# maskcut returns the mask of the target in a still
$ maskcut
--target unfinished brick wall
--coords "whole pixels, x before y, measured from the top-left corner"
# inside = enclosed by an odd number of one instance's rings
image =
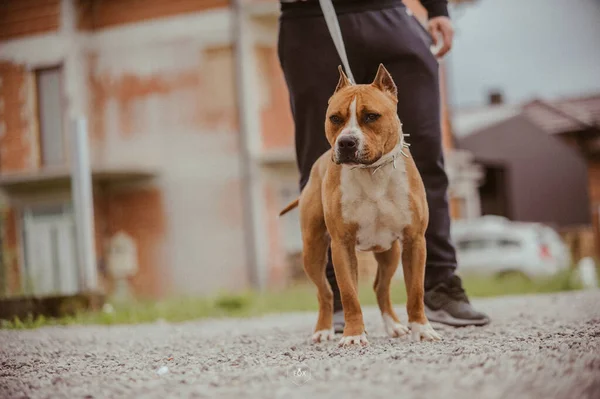
[[[186,88],[199,86],[199,76],[196,70],[168,76],[153,76],[143,77],[127,74],[116,77],[104,75],[91,75],[90,84],[92,91],[92,106],[94,110],[92,114],[93,134],[94,138],[103,138],[105,133],[103,112],[108,101],[112,98],[117,101],[119,108],[119,119],[118,124],[120,136],[129,137],[137,131],[136,120],[134,109],[136,102],[152,95],[165,96],[173,92]]]
[[[123,231],[132,237],[137,245],[138,261],[138,272],[130,281],[134,294],[139,297],[159,297],[164,291],[168,277],[161,273],[161,268],[166,265],[165,258],[163,253],[166,222],[162,193],[157,188],[140,188],[121,191],[103,193],[104,203],[99,207],[105,217],[104,223],[97,227],[97,231],[105,229],[103,241],[111,237],[119,231]]]
[[[147,298],[155,298],[161,296],[166,290],[168,277],[160,271],[165,264],[163,250],[165,237],[166,219],[162,193],[159,189],[150,187],[120,189],[116,191],[105,185],[95,187],[94,194],[94,203],[95,243],[100,283],[104,291],[110,293],[113,289],[113,282],[108,270],[107,244],[114,235],[121,231],[131,236],[137,245],[138,257],[138,272],[130,281],[132,292],[136,297]]]
[[[32,128],[35,124],[35,110],[32,106],[34,94],[32,88],[32,74],[26,71],[23,66],[5,62],[0,62],[0,173],[28,171],[37,165],[39,158],[37,136],[32,133]]]
[[[195,92],[192,102],[181,107],[182,112],[177,117],[176,124],[191,126],[200,129],[218,129],[235,130],[237,126],[237,116],[235,105],[233,81],[232,46],[207,48],[198,53],[199,66],[188,70],[141,76],[130,73],[116,76],[98,70],[98,56],[93,54],[88,57],[90,67],[88,77],[90,96],[90,131],[92,139],[100,143],[106,138],[106,106],[111,101],[117,101],[119,110],[118,131],[119,135],[127,137],[144,130],[137,124],[140,120],[132,111],[141,102],[151,97],[165,98],[178,92]]]
[[[28,70],[22,65],[0,60],[0,173],[5,174],[31,171],[39,167],[39,139],[37,131],[35,81],[34,73]],[[2,0],[0,4],[0,42],[31,35],[55,32],[59,29],[60,0]],[[2,217],[1,230],[2,242],[1,253],[4,272],[4,290],[6,295],[15,295],[20,293],[22,284],[21,277],[20,250],[21,242],[18,230],[18,215],[14,207],[7,204],[1,209]]]
[[[153,19],[167,17],[187,13],[203,11],[216,8],[225,7],[229,6],[229,0],[110,0],[77,0],[78,18],[78,25],[80,29],[89,30],[101,29],[118,25],[138,22]]]
[[[94,233],[94,238],[100,285],[101,289],[107,292],[111,292],[111,282],[107,273],[106,246],[107,241],[110,237],[110,233],[108,219],[108,199],[105,194],[105,187],[101,185],[95,185],[93,191]]]
[[[261,111],[261,117],[263,146],[267,150],[293,147],[294,143],[294,126],[289,103],[289,94],[287,88],[279,62],[276,49],[273,47],[257,47],[256,52],[259,72],[265,76],[262,82],[266,84],[265,93],[265,102]]]
[[[97,216],[97,247],[103,247],[105,240],[120,230],[132,236],[138,246],[139,272],[130,282],[135,294],[142,297],[158,297],[171,294],[207,294],[213,290],[247,286],[247,273],[244,262],[241,195],[238,160],[238,129],[233,51],[231,45],[204,43],[201,37],[171,38],[168,43],[140,40],[140,45],[115,49],[110,42],[88,58],[88,73],[90,132],[94,158],[99,165],[141,165],[157,173],[156,187],[141,189],[103,189],[96,211],[104,214],[105,223]],[[234,250],[225,250],[227,242]]]
[[[60,15],[60,0],[2,0],[0,3],[0,41],[18,38],[23,36],[57,31],[59,27]]]
[[[0,249],[0,255],[2,258],[2,268],[4,272],[4,288],[4,295],[13,295],[18,294],[21,290],[21,278],[19,256],[19,237],[17,229],[17,215],[14,209],[8,207],[0,210],[1,229],[0,233],[2,240],[2,245]],[[0,289],[1,294],[3,289]]]

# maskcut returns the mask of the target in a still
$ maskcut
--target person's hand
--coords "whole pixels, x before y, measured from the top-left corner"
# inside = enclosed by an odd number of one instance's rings
[[[428,27],[429,32],[432,38],[434,46],[437,46],[440,35],[442,39],[442,46],[436,55],[436,57],[442,58],[451,48],[454,34],[454,30],[452,26],[451,20],[445,16],[439,16],[433,18],[429,20]]]

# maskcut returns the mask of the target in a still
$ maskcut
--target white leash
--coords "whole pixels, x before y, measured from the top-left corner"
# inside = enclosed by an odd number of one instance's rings
[[[335,10],[331,0],[319,0],[322,11],[332,39],[343,64],[347,76],[352,84],[356,84],[356,82],[351,71],[346,52],[341,31]]]

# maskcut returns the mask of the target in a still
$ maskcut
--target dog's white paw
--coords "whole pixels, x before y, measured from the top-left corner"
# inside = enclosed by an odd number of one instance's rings
[[[396,338],[401,337],[409,333],[409,328],[400,323],[395,321],[388,313],[382,315],[385,330],[387,334],[391,337]]]
[[[424,324],[413,322],[410,323],[411,337],[412,341],[440,341],[441,337],[433,328],[428,322]]]
[[[317,343],[332,340],[334,339],[334,330],[332,329],[324,329],[326,330],[321,330],[317,331],[312,335],[312,339],[313,343]]]
[[[359,345],[364,346],[368,345],[368,341],[364,332],[363,334],[355,336],[345,336],[339,341],[339,345],[340,347],[344,347],[354,345]]]

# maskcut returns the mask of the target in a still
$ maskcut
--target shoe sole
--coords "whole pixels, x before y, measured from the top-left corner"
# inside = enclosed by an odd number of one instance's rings
[[[427,317],[430,322],[435,322],[455,327],[476,326],[484,326],[490,322],[489,318],[473,319],[462,319],[456,318],[451,315],[447,312],[441,309],[439,310],[433,310],[425,306],[425,313]]]
[[[425,312],[427,317],[430,322],[435,322],[455,327],[478,326],[482,326],[489,324],[490,320],[488,318],[476,319],[459,319],[452,316],[447,312],[441,309],[436,311],[429,308],[425,305]],[[343,321],[341,322],[334,322],[334,333],[339,334],[343,333],[344,327],[345,325]]]

